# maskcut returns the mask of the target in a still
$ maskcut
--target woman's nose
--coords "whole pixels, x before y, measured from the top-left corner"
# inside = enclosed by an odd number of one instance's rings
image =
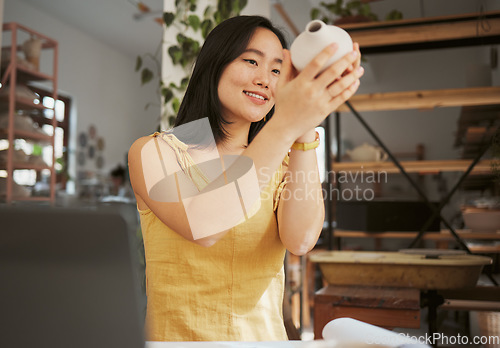
[[[254,83],[259,86],[264,88],[267,89],[269,88],[270,78],[267,73],[263,72],[259,72],[261,73],[257,73],[254,79]]]

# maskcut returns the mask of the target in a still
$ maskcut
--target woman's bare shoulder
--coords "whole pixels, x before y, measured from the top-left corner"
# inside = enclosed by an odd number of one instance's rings
[[[151,136],[143,136],[134,141],[129,150],[129,158],[131,155],[135,156],[139,155],[146,144],[151,141],[154,141],[154,138]]]

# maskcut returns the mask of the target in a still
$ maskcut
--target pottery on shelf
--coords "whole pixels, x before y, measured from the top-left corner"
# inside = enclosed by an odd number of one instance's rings
[[[349,52],[353,51],[353,43],[351,38],[347,32],[341,28],[336,26],[326,24],[320,20],[313,20],[307,24],[305,29],[293,42],[290,48],[291,59],[294,66],[298,71],[303,70],[312,59],[326,47],[333,43],[338,43],[338,48],[334,55],[329,59],[322,69],[322,71]]]
[[[388,157],[387,153],[383,151],[380,147],[378,147],[365,143],[359,146],[358,146],[352,150],[347,150],[346,152],[350,157],[353,161],[360,162],[374,162],[385,161]]]
[[[42,48],[42,42],[43,41],[38,38],[32,37],[31,38],[25,41],[22,46],[23,51],[27,61],[35,66],[35,70],[39,70],[40,57]]]

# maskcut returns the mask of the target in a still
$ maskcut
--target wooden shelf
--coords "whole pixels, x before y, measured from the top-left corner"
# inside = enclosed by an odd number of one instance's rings
[[[423,161],[404,161],[400,162],[404,169],[409,173],[431,174],[440,172],[461,171],[465,171],[473,161],[471,160],[425,160]],[[400,173],[400,170],[391,162],[334,162],[332,165],[332,170],[336,172],[344,171],[345,172],[351,172],[355,171],[360,172],[384,172],[389,174]],[[491,173],[492,160],[482,160],[473,168],[472,173],[478,174],[481,173]]]
[[[9,63],[6,68],[2,66],[1,72],[2,80],[2,84],[7,84],[10,78],[10,74],[12,70],[16,69],[16,76],[17,82],[21,84],[25,84],[32,81],[50,81],[54,80],[54,77],[25,67],[18,64]]]
[[[334,234],[335,237],[352,238],[361,238],[400,239],[413,239],[417,236],[418,232],[396,231],[378,232],[356,231],[335,229]],[[500,231],[493,233],[481,233],[471,232],[471,230],[456,230],[457,234],[463,239],[468,240],[500,240]],[[425,232],[422,238],[425,240],[442,241],[451,241],[455,239],[448,230],[443,230],[439,232]]]
[[[22,139],[20,138],[34,140],[50,144],[52,143],[52,137],[48,135],[31,131],[18,130],[14,130],[14,138],[17,139]],[[0,139],[6,139],[8,135],[8,133],[6,129],[0,129]]]
[[[48,109],[40,103],[38,104],[34,104],[33,99],[17,96],[15,98],[15,109],[18,110],[34,110],[32,109],[44,110]],[[8,104],[9,100],[7,95],[6,97],[5,95],[0,97],[0,103],[3,103]]]
[[[39,171],[44,170],[52,170],[51,166],[40,164],[34,164],[26,162],[14,162],[13,165],[13,169],[16,170],[35,170]],[[2,165],[1,167],[0,165],[0,169],[6,170],[6,165]]]
[[[355,95],[350,98],[350,104],[358,111],[406,110],[409,109],[431,109],[439,107],[473,106],[478,105],[491,105],[500,103],[500,87],[480,87],[456,89],[424,90],[381,93],[375,93],[360,95]],[[337,110],[341,112],[350,111],[348,107],[344,104]]]
[[[51,48],[57,48],[58,44],[57,41],[47,36],[33,30],[21,24],[14,22],[3,23],[3,31],[12,31],[19,30],[24,32],[28,34],[39,38],[43,40],[42,44],[42,48],[44,49]],[[18,51],[21,48],[16,46]]]
[[[397,52],[410,50],[478,45],[496,44],[500,43],[500,11],[459,15],[423,18],[405,20],[363,23],[359,24],[341,25],[350,35],[354,41],[359,43],[362,54],[374,53]]]
[[[30,201],[41,202],[45,201],[48,202],[52,201],[51,197],[47,196],[35,196],[23,197],[19,197],[13,196],[12,199],[12,201]]]

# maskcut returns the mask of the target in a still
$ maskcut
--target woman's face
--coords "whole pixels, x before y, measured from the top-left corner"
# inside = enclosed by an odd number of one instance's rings
[[[225,68],[221,76],[218,87],[218,95],[221,103],[223,119],[233,122],[244,121],[255,122],[260,120],[270,111],[274,104],[275,87],[279,77],[283,56],[283,48],[277,36],[270,30],[258,27],[253,34],[245,51]]]

